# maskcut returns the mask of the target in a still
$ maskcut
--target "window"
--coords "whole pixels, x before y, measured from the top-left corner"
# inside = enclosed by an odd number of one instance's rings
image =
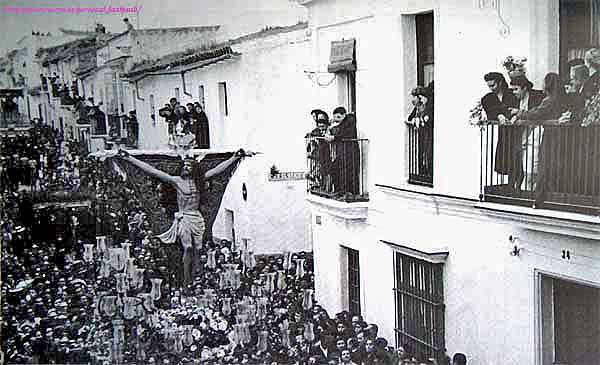
[[[417,80],[419,85],[426,86],[434,80],[434,30],[433,13],[428,13],[415,16],[416,26],[417,61]]]
[[[178,87],[177,87],[174,89],[175,93],[175,97],[179,103],[181,101],[180,98],[180,91]]]
[[[125,97],[127,90],[128,86],[124,83],[122,79],[119,78],[119,96],[120,112],[123,113],[125,112]]]
[[[600,46],[600,0],[560,0],[559,8],[560,68],[561,74],[565,75],[569,75],[569,66],[574,62],[582,62],[584,54],[587,49]]]
[[[423,111],[412,115],[411,122],[408,127],[408,149],[409,153],[407,162],[409,179],[407,181],[411,184],[433,187],[434,161],[434,126],[433,115],[428,114],[433,111],[433,104],[429,109],[426,105]],[[432,12],[425,14],[419,14],[414,17],[414,22],[416,37],[416,67],[417,85],[427,87],[430,83],[434,81],[434,18]],[[419,123],[422,127],[416,128],[413,123]],[[411,78],[411,83],[415,80]],[[432,101],[431,97],[428,101]],[[415,107],[412,111],[416,111]]]
[[[435,357],[439,362],[443,359],[445,348],[444,331],[445,333],[443,285],[443,264],[434,264],[396,251],[394,258],[395,288],[394,287],[396,312],[396,345],[403,347],[418,358],[424,358]]]
[[[345,106],[348,111],[352,113],[356,113],[356,75],[354,71],[341,71],[336,73],[336,81],[338,89],[338,105]]]
[[[205,110],[205,94],[204,85],[199,85],[198,90],[198,100],[201,105],[203,110]]]
[[[137,108],[136,91],[135,89],[132,89],[132,93],[131,91],[132,97],[132,102],[133,110],[136,110]]]
[[[219,100],[221,113],[224,117],[229,115],[228,110],[228,102],[227,87],[226,82],[219,82],[218,86],[219,88]]]
[[[360,288],[360,274],[359,255],[359,251],[350,248],[346,248],[347,256],[348,280],[348,309],[351,314],[361,314]]]

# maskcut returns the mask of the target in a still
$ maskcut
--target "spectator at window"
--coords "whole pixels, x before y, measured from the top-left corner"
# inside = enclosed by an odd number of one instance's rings
[[[308,158],[310,161],[310,174],[309,178],[313,184],[311,188],[327,189],[330,184],[329,179],[329,171],[331,163],[331,151],[329,143],[323,139],[330,124],[328,116],[326,113],[322,111],[316,115],[316,128],[306,135],[308,139],[307,150]]]
[[[418,133],[418,152],[419,156],[418,161],[418,173],[421,175],[432,176],[433,172],[432,162],[433,144],[433,82],[427,87],[418,86],[411,91],[412,98],[412,103],[414,107],[408,118],[408,124],[413,125],[416,129]]]
[[[513,189],[519,187],[519,179],[522,174],[521,155],[521,131],[515,129],[511,127],[506,127],[502,125],[507,123],[510,116],[509,108],[515,108],[520,104],[517,98],[508,87],[506,80],[502,74],[497,72],[491,72],[484,75],[484,80],[491,91],[483,97],[481,101],[482,106],[487,116],[488,120],[497,120],[501,124],[498,129],[498,137],[494,167],[496,172],[503,175],[508,175],[508,180],[509,188]]]
[[[209,127],[209,122],[206,114],[199,102],[194,102],[194,110],[198,120],[198,125],[197,144],[198,148],[210,148]]]

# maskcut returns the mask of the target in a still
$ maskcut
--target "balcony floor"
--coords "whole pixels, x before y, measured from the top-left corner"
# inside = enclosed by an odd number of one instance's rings
[[[596,196],[571,193],[549,192],[543,208],[553,210],[594,215],[600,214],[600,197]],[[534,196],[532,191],[517,190],[509,189],[508,185],[493,185],[485,187],[484,192],[483,201],[521,206],[532,207],[534,200]]]

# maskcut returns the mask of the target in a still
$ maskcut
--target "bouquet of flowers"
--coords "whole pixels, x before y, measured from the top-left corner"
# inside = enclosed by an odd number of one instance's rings
[[[524,75],[526,71],[525,64],[528,58],[516,58],[512,56],[507,56],[501,65],[506,69],[510,76],[515,76],[519,74]]]
[[[485,112],[481,103],[481,101],[478,101],[474,108],[472,108],[469,112],[469,124],[473,126],[482,126],[483,124],[487,119]]]

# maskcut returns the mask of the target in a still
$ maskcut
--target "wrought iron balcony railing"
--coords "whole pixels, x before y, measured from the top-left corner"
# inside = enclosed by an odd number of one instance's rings
[[[522,121],[512,125],[501,125],[497,122],[487,122],[481,125],[481,143],[480,200],[486,201],[589,214],[598,214],[600,210],[600,125],[583,126],[572,124],[562,124],[556,121]]]
[[[433,153],[433,129],[430,125],[417,128],[414,124],[408,124],[408,160],[409,178],[408,182],[411,184],[433,187],[434,158]]]
[[[322,137],[306,137],[306,144],[308,170],[307,177],[308,191],[313,194],[345,202],[368,201],[368,193],[366,177],[366,168],[368,139],[349,139],[329,142]]]
[[[30,121],[23,115],[17,112],[4,112],[6,111],[0,113],[0,128],[7,128],[16,127],[14,128],[22,127],[26,127],[30,125]]]

